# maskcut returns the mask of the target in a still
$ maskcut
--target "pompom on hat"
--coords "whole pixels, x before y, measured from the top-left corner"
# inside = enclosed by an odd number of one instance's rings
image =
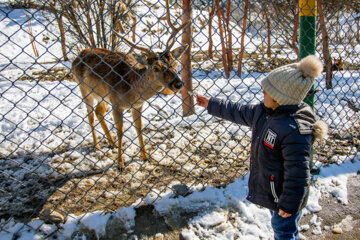
[[[267,77],[264,78],[261,83],[264,90],[280,105],[295,105],[300,104],[307,94],[314,83],[316,78],[320,76],[323,68],[323,64],[315,55],[310,55],[302,59],[299,63],[290,64],[280,67],[270,72]]]

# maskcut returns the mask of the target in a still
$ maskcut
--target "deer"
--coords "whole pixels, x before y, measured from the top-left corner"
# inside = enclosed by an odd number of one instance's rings
[[[340,56],[340,58],[335,60],[334,64],[332,64],[331,69],[333,71],[341,71],[345,69],[345,67],[342,59]]]
[[[331,72],[336,71],[340,71],[345,70],[345,66],[343,61],[341,57],[339,58],[334,60],[334,62],[331,66],[330,70]],[[326,70],[327,66],[325,65],[324,64],[323,72],[326,72],[327,68]]]
[[[117,160],[117,165],[120,171],[123,171],[125,166],[123,155],[122,137],[124,132],[123,123],[123,117],[125,110],[131,109],[132,117],[137,134],[140,148],[141,158],[145,161],[149,159],[149,155],[146,149],[142,132],[142,110],[144,103],[156,94],[161,93],[167,95],[177,93],[183,86],[183,82],[179,79],[177,69],[177,61],[186,50],[188,46],[181,46],[171,50],[175,42],[175,37],[178,32],[190,24],[190,22],[186,22],[177,28],[170,23],[170,18],[168,18],[172,32],[166,44],[166,49],[162,52],[155,52],[148,48],[136,45],[124,37],[123,40],[134,49],[140,50],[143,54],[139,56],[132,52],[123,52],[113,51],[101,48],[85,49],[80,52],[72,64],[72,70],[74,81],[78,84],[84,102],[85,102],[95,150],[100,149],[95,130],[94,119],[94,112],[105,134],[110,145],[118,149]],[[105,121],[104,116],[107,111],[107,107],[110,103],[117,133],[117,146],[114,140]]]

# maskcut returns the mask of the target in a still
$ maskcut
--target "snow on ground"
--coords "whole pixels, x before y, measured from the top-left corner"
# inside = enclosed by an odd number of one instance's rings
[[[234,182],[221,189],[210,187],[200,191],[194,187],[194,192],[186,197],[171,198],[172,192],[166,192],[161,195],[161,200],[154,200],[157,196],[153,199],[150,197],[140,204],[154,204],[156,211],[162,216],[169,214],[177,214],[180,212],[197,213],[196,216],[189,220],[188,227],[183,230],[182,234],[185,239],[233,239],[237,237],[240,239],[272,239],[273,233],[270,224],[270,214],[268,210],[260,208],[246,200],[248,174],[242,179],[238,179]],[[321,172],[313,178],[310,197],[306,208],[304,214],[316,213],[321,210],[319,200],[322,195],[329,194],[333,195],[343,202],[347,202],[347,194],[346,183],[349,176],[356,175],[358,170],[360,170],[360,155],[359,153],[353,161],[347,160],[341,165],[332,165],[326,168],[323,168]],[[139,206],[140,201],[129,207],[120,209],[114,213],[103,214],[102,212],[96,212],[84,214],[79,216],[69,215],[66,222],[60,225],[60,229],[57,233],[58,239],[69,239],[74,232],[81,228],[87,228],[95,231],[98,237],[104,236],[106,224],[111,215],[116,218],[121,218],[130,234],[135,223],[136,214],[134,208]],[[4,231],[0,232],[0,239],[6,240],[12,238],[14,233],[18,232],[19,239],[25,240],[30,239],[41,239],[43,232],[48,234],[58,229],[53,225],[46,224],[39,220],[35,220],[27,225],[10,221],[3,225]],[[316,215],[312,224],[317,224]],[[41,230],[36,233],[34,229]]]
[[[65,81],[60,84],[56,82],[9,81],[9,79],[16,79],[17,73],[12,70],[3,70],[1,74],[0,89],[1,96],[0,111],[2,115],[0,125],[1,133],[0,147],[2,156],[20,156],[28,151],[37,154],[48,151],[62,144],[68,144],[74,147],[79,145],[84,141],[92,142],[87,122],[81,117],[85,115],[85,107],[81,102],[78,89],[74,83]],[[179,212],[196,212],[197,216],[190,220],[187,228],[182,233],[185,239],[233,239],[236,235],[242,239],[270,239],[272,235],[269,212],[252,204],[245,200],[247,188],[247,176],[243,179],[238,179],[233,183],[222,189],[207,187],[204,191],[200,191],[201,186],[193,188],[194,193],[186,197],[172,198],[172,192],[151,195],[127,208],[123,207],[115,213],[104,214],[100,212],[89,213],[79,216],[69,215],[66,222],[60,226],[64,229],[57,233],[60,239],[66,239],[74,232],[80,228],[94,229],[99,237],[105,232],[104,227],[111,214],[126,219],[126,223],[130,232],[134,224],[135,213],[134,208],[142,204],[153,204],[160,215]],[[347,203],[347,193],[346,184],[348,176],[355,175],[360,168],[360,155],[352,156],[353,161],[345,157],[341,159],[342,164],[321,169],[320,175],[315,175],[306,214],[320,211],[319,198],[325,194],[332,194],[345,204]],[[228,80],[215,77],[216,72],[206,78],[202,77],[202,72],[194,72],[195,89],[210,96],[216,96],[244,102],[255,102],[262,98],[259,82],[263,74],[250,75],[242,79],[233,78],[228,85]],[[197,115],[182,120],[180,111],[181,107],[181,97],[177,95],[173,98],[165,97],[155,97],[144,113],[144,119],[151,119],[152,114],[158,110],[153,106],[158,106],[173,117],[166,121],[158,122],[159,126],[170,125],[170,126],[200,124],[204,121],[209,122],[216,121],[213,117],[209,116],[203,109],[196,107]],[[316,103],[315,107],[321,118],[333,126],[344,122],[346,116],[351,117],[352,113],[341,100],[342,90],[335,94],[337,87],[333,91],[323,90],[325,94],[321,94]],[[26,225],[12,221],[2,222],[4,230],[0,234],[0,239],[11,239],[14,233],[19,231],[20,239],[34,239],[41,238],[41,234],[54,232],[57,227],[45,224],[38,219]],[[353,72],[344,72],[343,77],[337,76],[335,86],[346,88],[353,89],[353,97],[359,99],[359,73]],[[42,168],[45,164],[39,165],[26,165],[28,169],[35,171],[40,175],[48,176],[56,174],[52,168]],[[82,171],[88,171],[92,167],[80,158],[78,168]],[[133,140],[135,135],[128,120],[126,137]],[[152,129],[157,129],[149,121],[145,120],[145,125]],[[319,79],[318,85],[322,86],[323,79]],[[40,159],[38,161],[51,161],[51,159]],[[12,171],[6,167],[1,171]],[[26,164],[25,160],[17,164]],[[42,231],[36,232],[32,229],[38,229]],[[352,91],[346,91],[347,96]],[[337,107],[333,107],[336,100]],[[22,174],[18,171],[20,179]],[[352,125],[351,121],[346,124]],[[328,98],[322,97],[326,94]]]
[[[1,45],[0,62],[0,158],[4,161],[11,157],[20,162],[8,161],[16,166],[23,165],[26,169],[46,177],[57,176],[53,169],[58,161],[41,154],[50,152],[64,145],[70,148],[76,148],[85,141],[91,143],[92,139],[87,122],[83,120],[86,110],[75,82],[54,82],[16,81],[22,76],[31,76],[32,72],[61,66],[69,68],[71,63],[47,64],[35,64],[27,30],[25,13],[34,14],[32,23],[35,35],[39,39],[57,31],[54,27],[44,30],[42,13],[29,10],[10,11],[6,6],[0,5],[1,22],[0,27],[0,42],[5,43]],[[69,239],[74,232],[81,228],[93,229],[100,238],[105,232],[105,226],[110,216],[121,219],[130,234],[134,226],[136,214],[134,209],[140,205],[153,204],[157,212],[162,216],[184,212],[198,213],[188,223],[188,227],[181,232],[185,239],[232,239],[236,236],[242,239],[271,239],[272,235],[269,212],[250,203],[245,199],[247,190],[247,174],[243,179],[239,179],[223,188],[192,186],[193,193],[185,197],[172,198],[173,194],[170,190],[160,193],[149,194],[145,199],[140,199],[129,207],[122,207],[114,213],[93,212],[78,216],[70,215],[57,234],[59,239]],[[349,129],[359,117],[348,108],[345,99],[357,102],[360,97],[359,87],[360,81],[359,71],[345,71],[334,75],[333,89],[326,91],[323,77],[317,80],[317,87],[320,91],[316,98],[315,109],[320,118],[324,120],[333,128]],[[245,103],[255,103],[262,99],[260,81],[266,74],[255,73],[245,74],[240,78],[233,73],[230,80],[225,79],[222,72],[214,71],[209,72],[193,71],[194,91],[211,96],[224,98]],[[338,156],[340,164],[321,168],[320,174],[313,177],[310,199],[304,214],[315,213],[321,210],[319,199],[326,194],[332,194],[345,204],[347,203],[347,193],[346,184],[348,176],[355,175],[360,168],[360,154],[347,157]],[[181,98],[179,94],[173,97],[155,96],[150,104],[144,107],[144,126],[152,130],[162,126],[200,126],[204,122],[214,122],[216,119],[208,115],[203,108],[196,107],[196,115],[185,118],[181,116]],[[40,220],[35,220],[27,224],[17,223],[11,219],[0,223],[3,229],[0,233],[0,239],[12,239],[16,232],[19,239],[41,239],[42,234],[49,234],[58,229],[55,225],[46,224]],[[38,49],[42,56],[36,62],[48,62],[61,56],[60,45],[52,43],[54,39],[50,37],[50,43],[39,40]],[[83,152],[73,151],[73,158],[78,160],[76,171],[87,171],[92,168],[92,156],[82,157]],[[135,139],[136,134],[129,121],[125,120],[125,144]],[[250,135],[246,128],[238,132],[239,127],[227,124],[228,130],[234,134]],[[10,166],[2,164],[0,170],[10,176],[15,173]],[[30,154],[37,156],[33,162],[21,157]],[[198,33],[198,43],[207,48],[206,42]],[[112,164],[109,159],[103,159],[101,168]],[[164,118],[152,122],[153,117],[162,114]],[[108,123],[112,123],[112,115],[106,115]],[[16,172],[20,182],[24,173]],[[70,163],[66,171],[74,170]],[[202,65],[212,65],[209,60]],[[126,113],[126,119],[131,119],[130,115]],[[212,129],[202,129],[208,133]],[[48,161],[49,165],[39,164]],[[256,45],[248,45],[249,49]]]

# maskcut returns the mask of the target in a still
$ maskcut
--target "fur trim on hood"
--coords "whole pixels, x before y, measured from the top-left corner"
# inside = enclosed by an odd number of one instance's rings
[[[320,140],[326,137],[328,132],[328,127],[326,123],[323,121],[319,120],[314,123],[313,133],[314,137],[314,138]]]

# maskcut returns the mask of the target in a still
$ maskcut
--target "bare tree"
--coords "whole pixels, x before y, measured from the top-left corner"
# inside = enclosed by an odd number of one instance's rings
[[[264,13],[264,15],[263,13],[265,19],[267,32],[267,57],[270,58],[271,56],[271,25],[269,17],[267,8],[265,8]]]
[[[118,32],[124,33],[132,30],[134,33],[136,25],[136,19],[131,9],[135,5],[131,4],[131,0],[107,0],[91,0],[75,1],[53,0],[28,0],[15,4],[13,7],[28,8],[46,11],[54,15],[60,31],[60,41],[62,45],[62,49],[65,61],[68,59],[66,49],[67,45],[65,35],[70,34],[71,38],[79,48],[90,47],[99,47],[111,49],[116,49],[120,41]],[[133,42],[136,34],[133,33]],[[123,23],[121,28],[119,23]]]
[[[230,76],[228,64],[227,53],[227,47],[226,40],[224,37],[224,27],[223,20],[222,15],[223,17],[223,11],[221,7],[220,6],[219,0],[215,0],[216,10],[216,14],[217,12],[219,26],[220,38],[222,49],[222,60],[225,73],[226,77],[229,78]]]
[[[212,31],[212,26],[213,18],[215,14],[215,11],[216,7],[214,3],[214,0],[212,0],[212,5],[211,10],[209,14],[209,29],[208,27],[209,35],[209,44],[208,53],[209,59],[213,60],[213,48]]]
[[[233,69],[233,61],[232,42],[232,35],[230,26],[231,8],[231,0],[227,0],[226,17],[226,19],[224,15],[223,17],[224,19],[226,24],[225,25],[227,33],[227,47],[228,45],[227,54],[227,58],[229,71],[232,71]]]
[[[298,49],[296,42],[297,44],[297,40],[299,25],[299,17],[300,19],[299,13],[299,9],[298,0],[296,0],[296,3],[294,7],[295,18],[294,27],[293,35],[292,40],[292,46],[297,55],[299,56],[299,47]]]
[[[276,38],[278,42],[282,45],[286,45],[291,48],[292,48],[296,51],[296,45],[295,45],[297,37],[297,26],[296,28],[297,22],[298,10],[297,6],[299,1],[289,0],[275,0],[273,1],[268,1],[269,6],[268,11],[269,17],[272,21],[274,30],[273,33],[274,36],[276,31]]]
[[[318,0],[318,10],[320,22],[320,27],[322,35],[323,54],[325,61],[326,81],[326,88],[331,90],[332,86],[332,72],[331,68],[332,62],[331,56],[329,50],[329,46],[328,42],[329,40],[326,27],[325,21],[325,17],[323,11],[323,7],[322,0]]]
[[[244,43],[245,32],[247,23],[248,13],[249,5],[249,1],[247,0],[245,0],[244,12],[243,21],[242,31],[241,42],[241,47],[239,56],[238,69],[238,76],[241,76],[242,70],[242,63],[243,55],[245,50]]]
[[[89,47],[99,47],[115,49],[118,45],[119,39],[117,32],[123,32],[126,30],[119,27],[119,22],[127,23],[132,18],[133,26],[124,23],[123,25],[126,29],[135,28],[136,20],[130,9],[130,0],[127,2],[112,0],[100,0],[92,1],[88,0],[78,1],[49,0],[43,1],[33,1],[29,0],[23,3],[21,7],[32,8],[49,12],[55,15],[59,28],[64,58],[66,58],[66,48],[65,35],[70,34],[77,44]]]

